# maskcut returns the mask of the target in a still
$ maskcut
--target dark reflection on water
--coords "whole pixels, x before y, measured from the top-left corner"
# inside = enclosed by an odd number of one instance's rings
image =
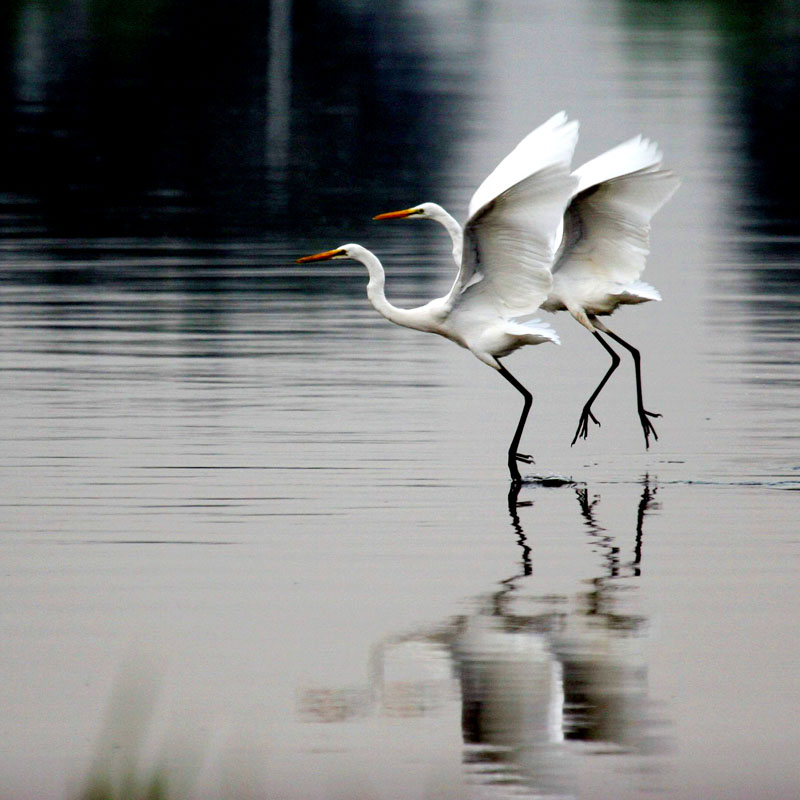
[[[87,2],[56,4],[21,2],[3,30],[4,50],[13,55],[6,67],[12,74],[3,83],[12,89],[4,103],[7,186],[21,199],[32,202],[30,225],[57,236],[156,235],[205,232],[208,237],[237,223],[253,224],[254,202],[263,202],[262,193],[253,191],[260,177],[263,149],[254,133],[263,122],[264,72],[252,66],[264,62],[266,28],[263,11],[256,4],[233,13],[221,3],[206,4],[203,13],[192,13],[186,3],[106,4]]]
[[[718,58],[723,69],[718,86],[720,130],[735,130],[717,143],[738,163],[732,173],[721,177],[732,184],[734,205],[731,221],[738,227],[734,247],[743,251],[741,268],[749,271],[754,296],[771,295],[797,304],[800,291],[800,263],[797,256],[800,233],[800,162],[797,158],[795,133],[800,126],[800,5],[789,0],[772,0],[762,3],[743,3],[732,0],[706,0],[698,5],[707,9],[718,38]],[[686,32],[686,18],[680,12],[686,4],[660,0],[628,0],[629,25],[650,25],[672,34],[676,43]],[[792,319],[783,314],[770,321]]]
[[[746,315],[751,342],[746,358],[747,383],[769,390],[769,406],[796,406],[797,369],[800,364],[800,246],[800,162],[797,157],[796,136],[800,120],[800,7],[797,3],[776,0],[763,4],[746,4],[737,12],[723,15],[725,36],[721,50],[730,89],[726,108],[737,120],[741,141],[738,147],[742,170],[734,192],[735,202],[733,220],[738,229],[730,246],[735,274],[742,277],[736,302],[727,304],[723,311]],[[776,392],[789,390],[785,400]]]
[[[394,4],[358,4],[279,0],[256,4],[205,3],[201,11],[185,0],[166,0],[156,3],[39,3],[32,0],[10,0],[0,13],[0,228],[7,236],[36,233],[59,237],[176,236],[206,240],[218,237],[260,237],[268,232],[347,227],[356,219],[361,225],[389,200],[389,190],[408,196],[424,196],[445,155],[441,143],[458,136],[470,79],[463,60],[456,69],[426,26],[426,17]]]
[[[365,282],[360,269],[307,269],[291,266],[291,255],[281,246],[247,244],[194,246],[186,242],[172,247],[159,243],[74,241],[67,243],[0,244],[0,325],[6,334],[0,341],[0,352],[18,359],[25,353],[68,353],[106,357],[102,369],[114,370],[113,360],[135,357],[160,361],[176,358],[254,358],[280,354],[284,359],[307,355],[320,326],[324,326],[327,340],[352,335],[352,313],[340,307],[343,298],[359,298],[356,308],[374,324],[382,323],[361,300]],[[413,293],[431,277],[416,269],[394,277],[393,287],[400,292]],[[70,378],[54,371],[68,369],[67,364],[38,366],[51,369],[55,383]]]
[[[783,0],[773,0],[765,3],[717,3],[717,16],[723,36],[721,44],[722,61],[727,71],[726,81],[732,93],[726,98],[729,112],[734,114],[743,136],[741,154],[747,174],[739,195],[740,221],[743,229],[776,236],[800,236],[800,199],[797,188],[800,178],[800,168],[792,134],[800,125],[800,57],[800,8],[796,3]],[[779,284],[789,280],[796,284],[800,278],[795,268],[793,275],[773,276]],[[764,286],[770,291],[769,279]]]
[[[716,123],[711,159],[706,155],[705,169],[720,167],[714,178],[721,188],[720,224],[712,230],[720,252],[713,264],[714,293],[706,307],[715,328],[706,345],[714,355],[713,369],[719,369],[717,380],[741,384],[745,396],[728,404],[756,401],[771,421],[777,407],[794,419],[783,427],[784,434],[795,424],[797,371],[800,366],[800,209],[800,172],[795,133],[800,127],[800,5],[790,0],[769,0],[763,3],[709,0],[688,4],[671,0],[626,0],[623,6],[630,31],[657,31],[660,53],[677,50],[698,24],[696,12],[704,14],[702,24],[714,35],[714,116]],[[744,346],[732,353],[719,341],[724,337],[744,338]],[[694,242],[686,241],[684,260],[689,269],[695,264]],[[633,51],[642,43],[634,36],[630,45]]]
[[[587,587],[572,595],[571,587],[553,591],[536,572],[536,542],[525,533],[519,509],[528,516],[536,501],[518,499],[519,487],[513,487],[509,499],[510,522],[521,552],[519,571],[498,582],[498,589],[474,599],[472,613],[452,619],[433,631],[389,638],[375,647],[371,686],[300,690],[298,712],[306,721],[337,722],[374,713],[405,716],[437,714],[448,693],[448,680],[437,663],[448,662],[457,682],[460,701],[464,769],[468,782],[513,791],[514,796],[574,796],[579,758],[586,755],[653,756],[665,750],[664,721],[658,717],[647,690],[647,668],[640,644],[646,633],[647,615],[623,611],[637,606],[635,578],[641,577],[645,520],[660,507],[654,500],[658,490],[646,474],[642,479],[634,532],[623,536],[606,531],[597,519],[601,497],[582,486],[560,490],[566,499],[573,493],[590,548],[600,559],[600,571],[582,582]],[[403,680],[389,678],[405,660]]]
[[[737,304],[752,321],[751,332],[756,345],[749,359],[764,366],[749,378],[760,385],[786,384],[785,366],[800,364],[800,333],[796,321],[800,306],[800,193],[800,170],[794,133],[800,125],[800,7],[797,3],[775,0],[761,4],[718,4],[717,15],[723,35],[720,49],[721,59],[727,73],[724,112],[735,119],[742,139],[736,146],[740,167],[734,190],[735,205],[732,220],[738,228],[731,250],[736,271],[743,276],[746,296]]]

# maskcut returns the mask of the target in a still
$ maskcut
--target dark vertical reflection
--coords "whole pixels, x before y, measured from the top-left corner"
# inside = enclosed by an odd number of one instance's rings
[[[733,268],[746,277],[750,296],[758,297],[759,312],[748,299],[745,311],[754,316],[757,333],[777,329],[787,337],[795,327],[796,312],[800,307],[800,264],[796,239],[800,236],[800,162],[796,154],[796,132],[800,123],[800,5],[790,0],[699,0],[694,6],[704,8],[718,42],[715,54],[721,68],[717,93],[719,125],[730,135],[722,139],[730,148],[726,155],[736,167],[721,178],[730,184],[731,203],[727,223],[733,231]],[[625,20],[635,41],[637,31],[656,28],[679,40],[685,31],[686,21],[681,12],[687,5],[671,0],[624,0]]]
[[[508,497],[508,507],[513,529],[517,537],[517,542],[520,547],[522,552],[521,556],[522,576],[528,576],[532,574],[531,549],[527,542],[527,537],[522,526],[519,515],[519,508],[531,506],[532,501],[519,501],[519,495],[522,485],[520,482],[512,481],[510,485]]]
[[[197,238],[260,237],[266,233],[336,224],[338,230],[371,214],[400,188],[409,196],[424,196],[446,153],[443,143],[457,136],[466,96],[469,67],[461,39],[447,56],[459,79],[447,86],[437,80],[434,43],[424,15],[396,5],[293,0],[237,4],[214,0],[199,6],[186,0],[141,0],[137,2],[8,0],[0,11],[0,195],[4,233],[79,238],[128,236]]]
[[[800,182],[800,167],[793,133],[800,124],[800,5],[786,0],[769,0],[765,2],[716,3],[717,17],[723,34],[721,54],[727,74],[730,109],[743,134],[743,150],[749,175],[746,190],[739,195],[741,224],[763,233],[794,236],[800,235],[800,197],[796,188]]]
[[[253,226],[261,192],[253,191],[261,176],[262,151],[257,130],[263,125],[265,34],[264,7],[257,4],[231,5],[214,0],[200,8],[181,0],[122,3],[77,1],[51,4],[21,3],[17,18],[4,30],[5,48],[15,53],[12,105],[5,110],[5,136],[11,139],[7,152],[6,177],[14,192],[35,202],[44,230],[50,235],[70,237],[197,235],[208,237]],[[27,84],[38,100],[31,104],[20,89]],[[32,73],[26,65],[38,60],[39,68]]]
[[[447,151],[447,142],[460,135],[472,68],[465,52],[451,52],[448,70],[458,73],[458,81],[449,84],[433,62],[446,54],[434,53],[423,13],[410,14],[399,4],[377,3],[352,5],[329,1],[295,0],[293,21],[292,180],[289,184],[290,206],[312,224],[333,218],[338,226],[361,223],[399,197],[427,196]]]
[[[745,277],[747,299],[741,304],[743,313],[751,322],[753,346],[747,360],[760,366],[748,379],[758,385],[795,387],[800,356],[800,331],[797,322],[800,304],[800,161],[797,157],[796,131],[800,125],[800,5],[790,0],[770,0],[764,3],[717,4],[718,15],[724,34],[721,56],[727,73],[727,109],[741,132],[742,181],[735,192],[734,223],[738,230],[734,255],[739,274]]]

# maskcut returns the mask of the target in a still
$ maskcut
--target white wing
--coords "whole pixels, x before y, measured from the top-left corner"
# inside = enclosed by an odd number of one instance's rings
[[[591,186],[625,175],[643,170],[655,169],[660,166],[663,156],[657,144],[639,135],[626,141],[580,166],[573,173],[579,180],[576,195]]]
[[[551,266],[555,253],[555,240],[554,236],[576,184],[576,179],[570,175],[568,163],[562,162],[544,168],[508,189],[482,208],[468,221],[464,234],[464,249],[459,276],[448,298],[450,302],[481,302],[506,318],[518,317],[533,313],[546,298],[552,286]]]
[[[446,301],[451,305],[460,300],[467,291],[474,297],[480,296],[504,316],[523,315],[536,310],[546,296],[552,284],[550,269],[555,254],[556,232],[577,182],[569,173],[571,159],[577,142],[578,123],[568,121],[565,113],[561,112],[530,133],[500,163],[476,190],[469,205],[469,218],[465,227],[462,261],[459,272]]]
[[[649,166],[641,170],[593,185],[577,194],[567,208],[564,220],[564,235],[553,271],[559,278],[571,281],[598,280],[627,284],[636,281],[644,269],[649,247],[650,220],[678,188],[680,181],[672,171],[656,170]]]
[[[562,111],[552,117],[525,137],[497,166],[481,184],[472,196],[468,210],[468,215],[471,219],[482,207],[513,186],[539,170],[549,165],[563,162],[570,163],[578,139],[578,121],[568,122],[566,113]]]

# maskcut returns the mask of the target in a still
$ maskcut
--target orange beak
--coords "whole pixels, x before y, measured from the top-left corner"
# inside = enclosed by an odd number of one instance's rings
[[[377,220],[396,219],[405,218],[414,214],[420,213],[418,208],[410,208],[408,209],[380,214],[374,217],[373,220]]]
[[[308,262],[328,260],[340,255],[345,255],[345,251],[341,249],[327,251],[297,259],[296,264],[304,263]]]

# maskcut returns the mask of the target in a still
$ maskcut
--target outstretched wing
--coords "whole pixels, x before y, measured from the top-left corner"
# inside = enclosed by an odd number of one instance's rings
[[[522,316],[534,312],[546,298],[552,286],[551,268],[557,244],[556,233],[576,183],[567,164],[562,163],[545,168],[510,188],[484,207],[468,221],[464,235],[464,250],[458,284],[452,289],[454,302],[479,299],[506,318]]]
[[[468,215],[470,219],[484,206],[513,186],[544,167],[565,161],[570,164],[578,137],[578,121],[568,121],[566,113],[562,111],[556,114],[526,136],[495,168],[484,180],[472,196],[468,209]]]
[[[643,170],[654,170],[661,166],[663,155],[656,143],[638,135],[603,153],[574,170],[573,174],[579,179],[576,195],[592,186],[609,180]]]
[[[569,175],[570,163],[577,140],[578,125],[562,113],[556,115],[530,134],[500,163],[475,192],[469,206],[470,215],[464,230],[464,243],[461,267],[448,297],[449,304],[461,303],[467,294],[492,306],[504,317],[522,316],[536,310],[547,295],[552,283],[550,271],[557,244],[556,235],[567,204],[576,187],[577,179]]]
[[[569,205],[564,218],[564,235],[552,270],[560,277],[571,281],[602,280],[627,285],[638,279],[644,269],[649,247],[649,234],[652,217],[669,199],[681,183],[672,171],[654,169],[649,166],[638,171],[592,185],[577,194]]]

